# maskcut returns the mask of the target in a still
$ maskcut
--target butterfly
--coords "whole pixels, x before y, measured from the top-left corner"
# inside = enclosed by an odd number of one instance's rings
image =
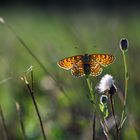
[[[101,74],[103,69],[101,68],[104,67],[105,67],[109,65],[114,62],[115,58],[113,55],[107,54],[89,54],[91,55],[86,54],[84,55],[78,55],[66,58],[65,58],[61,60],[57,63],[59,67],[60,67],[66,70],[71,70],[71,74],[75,76],[75,77],[88,76],[88,75],[93,76],[97,76]]]

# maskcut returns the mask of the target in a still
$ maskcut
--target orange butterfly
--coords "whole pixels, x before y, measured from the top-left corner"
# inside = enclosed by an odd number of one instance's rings
[[[112,63],[115,59],[116,58],[112,55],[106,54],[92,54],[90,55],[87,54],[83,55],[78,55],[66,58],[65,58],[61,60],[57,63],[59,67],[63,68],[64,69],[69,70],[71,69],[72,76],[73,74],[75,77],[79,77],[87,75],[96,76],[100,75],[102,72],[102,66],[105,67]]]

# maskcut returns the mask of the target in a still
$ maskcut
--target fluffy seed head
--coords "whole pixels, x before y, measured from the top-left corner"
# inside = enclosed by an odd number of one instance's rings
[[[107,74],[106,75],[102,77],[98,86],[97,87],[98,91],[101,93],[106,93],[106,92],[112,95],[117,91],[117,89],[114,83],[113,77],[111,75]]]

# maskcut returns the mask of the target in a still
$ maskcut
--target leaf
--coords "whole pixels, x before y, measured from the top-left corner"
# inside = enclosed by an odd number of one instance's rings
[[[108,117],[109,113],[108,108],[106,104],[99,104],[99,107],[101,111],[103,114],[103,115],[105,118]]]
[[[103,104],[99,104],[100,109],[103,114],[104,106]]]

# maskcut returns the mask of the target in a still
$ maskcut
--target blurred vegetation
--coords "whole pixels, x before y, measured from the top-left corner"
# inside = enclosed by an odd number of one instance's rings
[[[75,78],[67,71],[60,69],[57,65],[57,61],[66,57],[81,54],[90,53],[106,53],[113,54],[116,58],[115,62],[111,65],[103,70],[103,73],[97,77],[93,77],[93,88],[97,85],[101,77],[106,73],[110,74],[114,77],[119,93],[123,95],[124,89],[124,76],[123,61],[119,46],[120,39],[124,37],[129,40],[129,48],[127,56],[129,73],[128,97],[127,102],[127,106],[129,113],[125,126],[122,132],[121,139],[130,140],[139,140],[137,131],[140,131],[140,123],[139,125],[140,113],[139,108],[140,104],[139,100],[140,96],[140,76],[139,72],[140,68],[139,63],[140,55],[140,20],[138,11],[121,13],[124,11],[115,12],[93,10],[70,11],[50,10],[43,11],[36,9],[28,9],[24,8],[14,9],[11,8],[0,11],[1,15],[5,20],[16,32],[24,41],[38,58],[44,65],[50,74],[51,75],[46,74],[40,66],[22,45],[12,32],[7,27],[2,24],[0,26],[0,97],[0,102],[6,122],[8,134],[12,140],[21,140],[23,138],[18,119],[15,102],[17,102],[21,105],[22,117],[25,128],[25,132],[29,140],[41,140],[42,136],[37,115],[25,84],[20,78],[28,68],[32,65],[34,74],[34,84],[35,96],[41,115],[48,140],[91,140],[92,136],[92,123],[93,113],[92,106],[87,99],[87,95],[89,91],[85,78]],[[96,139],[105,139],[100,124],[97,123],[96,130]],[[115,95],[115,106],[117,114],[121,113],[120,110],[121,107],[118,95]],[[2,123],[0,123],[0,131],[3,132]],[[3,140],[3,134],[1,133],[0,136]],[[135,125],[136,130],[134,128]]]

